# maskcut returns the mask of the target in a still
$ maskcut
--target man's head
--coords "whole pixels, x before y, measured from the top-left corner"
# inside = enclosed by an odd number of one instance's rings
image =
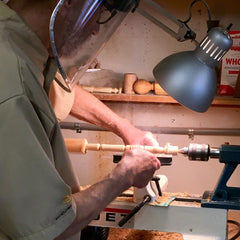
[[[73,68],[78,69],[76,77],[79,79],[87,69],[91,62],[96,56],[130,10],[132,10],[138,4],[139,0],[59,0],[10,0],[8,5],[15,10],[40,38],[48,50],[50,55],[54,56],[57,62],[61,74],[68,84],[71,85],[71,79],[68,78],[67,73]]]
[[[6,1],[8,6],[16,12],[23,20],[38,36],[47,49],[50,50],[51,48],[50,40],[49,35],[49,24],[51,15],[58,1],[59,0],[4,0]]]
[[[92,62],[116,29],[120,24],[131,9],[132,10],[138,4],[139,0],[124,0],[120,1],[116,0],[81,0],[83,1],[75,0],[59,0],[59,1],[52,15],[50,26],[50,34],[53,51],[53,53],[57,61],[61,74],[71,88],[76,79],[78,80],[84,73]],[[68,75],[69,72],[73,73],[72,69],[77,69],[72,80]]]

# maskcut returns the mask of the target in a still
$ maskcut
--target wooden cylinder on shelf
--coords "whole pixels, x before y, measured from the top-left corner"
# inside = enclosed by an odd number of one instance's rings
[[[133,89],[133,86],[135,82],[137,79],[137,75],[134,73],[125,73],[124,76],[124,93],[127,94],[133,94],[135,93]]]

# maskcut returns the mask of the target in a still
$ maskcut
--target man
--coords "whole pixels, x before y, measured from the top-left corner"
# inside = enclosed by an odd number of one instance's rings
[[[1,57],[0,72],[0,142],[1,146],[0,157],[0,239],[44,240],[65,239],[80,231],[108,204],[119,194],[131,186],[142,187],[146,185],[160,165],[159,161],[151,153],[141,150],[126,151],[121,161],[109,175],[101,181],[85,190],[80,192],[79,184],[73,171],[56,116],[51,106],[43,87],[54,72],[47,63],[52,51],[48,30],[50,17],[58,1],[46,0],[11,0],[7,6],[0,1],[0,53]],[[135,142],[136,135],[143,143],[156,142],[150,133],[144,133],[134,127],[126,120],[119,117],[88,93],[77,87],[76,95],[71,112],[75,116],[106,127],[120,136],[127,143]],[[65,1],[62,14],[74,12],[74,6],[79,0]],[[84,103],[78,104],[82,97],[89,100]],[[63,23],[64,19],[58,18],[59,24]]]

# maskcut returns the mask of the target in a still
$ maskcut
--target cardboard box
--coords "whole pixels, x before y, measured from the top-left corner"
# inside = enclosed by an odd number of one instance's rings
[[[228,31],[231,36],[233,40],[233,44],[231,48],[225,55],[222,59],[221,68],[221,72],[220,89],[219,91],[220,95],[234,95],[235,91],[235,88],[238,75],[240,68],[240,31]]]

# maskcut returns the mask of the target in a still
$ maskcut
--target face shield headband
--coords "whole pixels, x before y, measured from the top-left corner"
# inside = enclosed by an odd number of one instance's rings
[[[64,89],[68,91],[72,90],[75,84],[82,76],[86,71],[91,63],[96,57],[106,43],[126,16],[130,10],[134,11],[138,5],[140,0],[82,0],[59,0],[52,14],[49,27],[50,37],[53,56],[55,57],[59,71],[65,81],[66,85]]]

